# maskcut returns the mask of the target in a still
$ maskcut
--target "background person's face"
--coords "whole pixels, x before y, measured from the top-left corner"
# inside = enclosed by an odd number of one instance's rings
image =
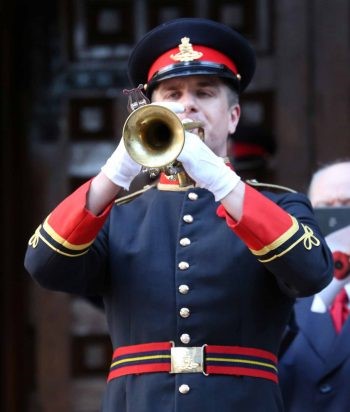
[[[324,170],[319,171],[314,177],[311,183],[309,193],[309,197],[313,207],[327,207],[350,206],[350,162],[335,164]]]

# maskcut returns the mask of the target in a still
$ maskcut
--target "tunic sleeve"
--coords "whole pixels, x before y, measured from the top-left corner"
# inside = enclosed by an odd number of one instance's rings
[[[103,273],[103,258],[95,252],[91,252],[90,248],[108,217],[112,204],[108,206],[100,215],[96,216],[86,209],[86,196],[91,184],[91,180],[84,184],[60,203],[36,230],[29,241],[25,259],[25,266],[28,271],[41,285],[50,289],[59,290],[82,294],[95,294],[102,281],[101,273]],[[91,274],[89,279],[85,277],[85,272]],[[85,267],[89,267],[89,271],[85,271]],[[97,281],[91,281],[93,277]]]
[[[227,212],[221,204],[217,210],[218,216],[225,218],[228,226],[247,246],[253,255],[272,272],[276,275],[281,285],[291,294],[297,296],[305,296],[315,293],[324,287],[331,281],[333,265],[331,253],[315,221],[311,207],[306,197],[300,194],[290,194],[282,196],[278,204],[268,198],[250,186],[246,185],[242,219],[238,223]]]

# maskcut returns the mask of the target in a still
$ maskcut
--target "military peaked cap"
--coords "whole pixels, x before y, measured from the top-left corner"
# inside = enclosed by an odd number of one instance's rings
[[[250,44],[240,33],[221,23],[201,18],[181,18],[171,20],[155,28],[146,34],[136,45],[129,58],[128,67],[128,75],[132,85],[136,87],[141,84],[145,85],[146,90],[149,94],[156,84],[160,81],[174,77],[203,74],[204,75],[215,75],[229,80],[238,92],[242,92],[248,85],[254,73],[256,61],[254,52]]]

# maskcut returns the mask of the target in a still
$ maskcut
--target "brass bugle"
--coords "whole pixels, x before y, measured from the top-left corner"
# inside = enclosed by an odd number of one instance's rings
[[[166,174],[171,175],[179,173],[173,170],[181,168],[181,165],[176,160],[182,149],[185,141],[185,131],[192,129],[201,129],[201,123],[197,122],[191,122],[183,124],[176,114],[171,110],[160,105],[153,104],[149,104],[140,107],[135,110],[129,115],[124,124],[123,135],[125,147],[132,159],[147,169],[156,170],[163,170]]]

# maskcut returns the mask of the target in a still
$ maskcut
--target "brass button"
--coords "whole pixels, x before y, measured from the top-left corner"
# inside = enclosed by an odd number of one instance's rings
[[[181,246],[187,246],[191,244],[191,240],[190,239],[185,237],[186,238],[181,238],[179,242]]]
[[[189,385],[185,384],[183,384],[179,386],[179,392],[182,394],[187,394],[190,390],[190,389]]]
[[[189,334],[184,333],[184,335],[183,333],[180,337],[180,341],[184,344],[186,344],[190,343],[191,339]]]
[[[319,391],[323,394],[327,394],[333,391],[333,387],[329,384],[327,383],[322,384],[319,388]]]
[[[194,219],[192,215],[188,214],[189,215],[184,215],[183,218],[184,222],[188,223],[192,223]]]
[[[184,318],[188,318],[190,316],[190,312],[189,308],[184,307],[180,309],[180,313],[179,311],[181,317]]]
[[[178,289],[181,294],[187,294],[189,291],[189,286],[185,284],[181,284],[183,285],[180,285]]]
[[[182,262],[179,262],[178,267],[181,270],[187,270],[189,267],[190,266],[188,262],[184,261],[180,261]]]
[[[190,192],[189,194],[188,192],[188,198],[191,200],[197,200],[198,198],[198,194],[194,192]]]

